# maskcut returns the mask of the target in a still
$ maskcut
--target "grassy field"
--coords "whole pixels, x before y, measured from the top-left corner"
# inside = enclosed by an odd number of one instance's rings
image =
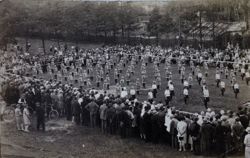
[[[248,86],[246,85],[245,80],[243,82],[240,77],[240,73],[237,74],[237,80],[240,85],[240,93],[237,100],[234,98],[234,94],[230,83],[230,79],[225,79],[225,76],[222,75],[222,80],[224,80],[226,84],[226,91],[224,96],[221,96],[220,89],[216,87],[215,76],[215,68],[210,68],[208,77],[206,79],[208,88],[210,92],[210,101],[208,107],[212,109],[217,111],[222,109],[227,110],[236,110],[238,105],[242,103],[250,100],[250,85]],[[184,104],[183,95],[183,86],[181,82],[180,77],[177,70],[177,65],[172,65],[171,70],[173,74],[173,82],[175,86],[175,91],[176,95],[174,99],[169,105],[175,106],[179,109],[188,111],[193,112],[199,112],[202,110],[206,110],[201,99],[202,95],[201,89],[196,80],[194,75],[193,87],[189,92],[190,97],[187,105]],[[164,64],[160,64],[160,68],[162,83],[161,89],[158,92],[156,101],[164,101],[164,92],[167,82],[164,77]],[[147,67],[147,74],[148,76],[146,80],[147,85],[148,89],[152,85],[153,81],[153,76],[154,68],[151,62]],[[131,85],[135,85],[136,79],[141,78],[141,74],[140,70],[141,62],[135,67],[135,75],[131,79]],[[32,45],[31,49],[32,54],[36,50],[41,47],[41,40],[31,40]],[[80,48],[86,48],[84,49],[100,47],[102,45],[88,44],[79,44]],[[140,95],[138,97],[140,101],[147,99],[148,90],[142,90]],[[113,71],[110,73],[111,85],[114,85],[114,76]],[[46,41],[48,47],[53,44],[56,45],[56,43],[52,41]],[[186,66],[186,74],[190,73],[190,67]],[[46,75],[41,76],[46,79],[52,78],[50,75]],[[126,65],[124,71],[125,73],[127,68],[130,63]],[[74,86],[84,85],[80,83]],[[70,45],[75,45],[72,43],[66,43]],[[92,86],[96,85],[94,80]],[[24,44],[24,40],[21,40],[21,43]]]

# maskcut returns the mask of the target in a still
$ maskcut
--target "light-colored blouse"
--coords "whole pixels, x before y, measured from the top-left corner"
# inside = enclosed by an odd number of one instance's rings
[[[248,134],[245,136],[244,143],[246,147],[250,148],[250,134]]]

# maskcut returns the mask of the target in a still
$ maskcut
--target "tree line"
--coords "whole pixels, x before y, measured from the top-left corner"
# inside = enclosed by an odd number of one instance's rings
[[[139,5],[135,5],[131,2],[81,2],[74,1],[74,2],[58,0],[31,0],[2,0],[0,3],[0,42],[2,45],[8,43],[17,36],[21,36],[27,38],[34,36],[38,37],[43,41],[49,38],[53,38],[59,40],[65,40],[69,39],[75,41],[97,39],[101,37],[104,40],[111,40],[115,41],[119,38],[128,40],[133,36],[155,36],[157,44],[164,34],[168,37],[181,37],[181,35],[188,35],[191,28],[196,27],[199,22],[199,17],[198,13],[201,13],[203,17],[206,21],[215,22],[228,21],[226,22],[241,21],[246,21],[249,29],[249,16],[250,4],[249,0],[209,0],[205,1],[201,0],[185,1],[171,1],[162,6],[155,5],[152,10],[148,11],[143,4]],[[139,32],[143,28],[141,21],[146,18],[146,32]]]

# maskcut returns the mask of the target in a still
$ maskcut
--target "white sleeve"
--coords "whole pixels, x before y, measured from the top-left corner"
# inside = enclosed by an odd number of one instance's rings
[[[247,142],[247,136],[245,136],[244,141],[245,146]]]

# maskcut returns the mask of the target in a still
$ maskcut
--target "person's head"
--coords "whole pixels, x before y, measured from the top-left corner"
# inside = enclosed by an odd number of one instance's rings
[[[250,134],[250,127],[247,127],[246,130],[247,133]]]
[[[194,122],[196,122],[200,119],[198,117],[194,117]]]
[[[208,107],[207,112],[209,112],[210,114],[211,110],[210,107],[209,109]]]
[[[145,105],[145,110],[146,112],[150,110],[151,108],[148,104],[146,107]]]
[[[238,117],[236,117],[235,120],[236,122],[240,122],[240,118]]]
[[[209,122],[210,118],[206,116],[206,117],[203,118],[203,122],[205,123]]]
[[[179,117],[179,121],[184,121],[185,119],[184,115],[180,115]]]

